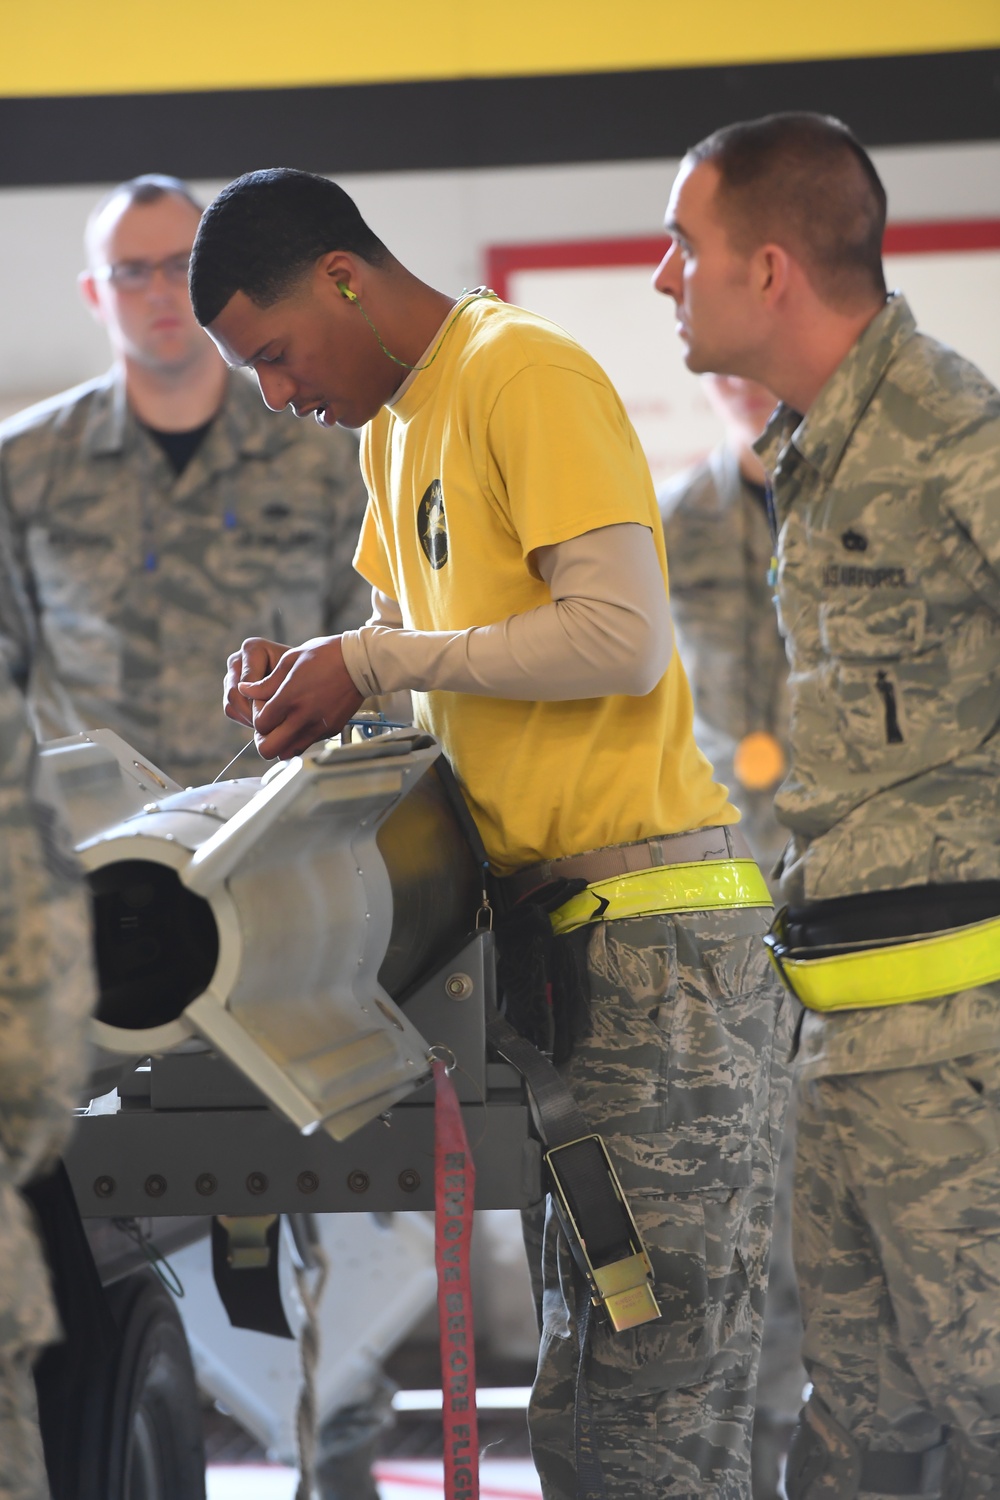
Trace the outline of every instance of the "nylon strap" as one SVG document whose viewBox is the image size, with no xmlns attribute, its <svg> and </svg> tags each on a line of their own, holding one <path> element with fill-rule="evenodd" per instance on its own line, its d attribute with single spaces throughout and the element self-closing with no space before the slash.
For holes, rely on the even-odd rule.
<svg viewBox="0 0 1000 1500">
<path fill-rule="evenodd" d="M 438 1280 L 438 1304 L 443 1410 L 445 1500 L 479 1500 L 479 1461 L 473 1312 L 470 1269 L 470 1252 L 474 1206 L 475 1170 L 457 1097 L 443 1061 L 433 1060 L 435 1089 L 435 1251 Z"/>
<path fill-rule="evenodd" d="M 521 1074 L 528 1086 L 533 1115 L 540 1136 L 547 1148 L 553 1148 L 592 1134 L 592 1130 L 553 1064 L 529 1042 L 519 1035 L 497 1011 L 486 1015 L 486 1036 L 495 1049 Z"/>
<path fill-rule="evenodd" d="M 503 1017 L 495 1012 L 486 1018 L 486 1036 L 495 1049 L 520 1072 L 528 1087 L 533 1116 L 543 1142 L 548 1149 L 578 1140 L 593 1133 L 553 1064 L 515 1031 Z M 575 1457 L 579 1500 L 607 1500 L 604 1480 L 597 1451 L 593 1419 L 586 1379 L 588 1342 L 592 1307 L 590 1290 L 574 1258 L 575 1316 L 578 1347 L 574 1419 Z M 601 1174 L 601 1181 L 593 1186 L 599 1203 L 607 1189 L 607 1175 L 602 1163 L 595 1163 Z M 586 1178 L 577 1183 L 581 1194 L 589 1193 Z"/>
<path fill-rule="evenodd" d="M 774 903 L 763 876 L 754 860 L 705 860 L 650 869 L 594 882 L 550 914 L 555 935 L 562 935 L 593 921 L 609 921 L 668 912 L 747 907 L 769 907 Z"/>
<path fill-rule="evenodd" d="M 590 1291 L 582 1273 L 574 1261 L 575 1315 L 578 1350 L 578 1359 L 575 1386 L 574 1438 L 577 1487 L 577 1500 L 606 1500 L 606 1490 L 597 1447 L 596 1434 L 586 1378 L 589 1334 L 593 1308 Z"/>
<path fill-rule="evenodd" d="M 781 943 L 780 916 L 767 940 L 772 960 L 786 985 L 808 1009 L 824 1012 L 905 1004 L 953 994 L 1000 980 L 1000 918 L 996 917 L 934 935 L 816 958 L 794 957 Z"/>
</svg>

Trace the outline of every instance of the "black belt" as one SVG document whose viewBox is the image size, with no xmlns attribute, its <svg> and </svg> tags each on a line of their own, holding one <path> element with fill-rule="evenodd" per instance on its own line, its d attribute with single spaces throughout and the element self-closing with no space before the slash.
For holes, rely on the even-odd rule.
<svg viewBox="0 0 1000 1500">
<path fill-rule="evenodd" d="M 948 884 L 931 884 L 845 896 L 788 907 L 785 922 L 786 943 L 791 948 L 824 948 L 828 946 L 878 944 L 964 926 L 1000 915 L 1000 880 Z"/>
</svg>

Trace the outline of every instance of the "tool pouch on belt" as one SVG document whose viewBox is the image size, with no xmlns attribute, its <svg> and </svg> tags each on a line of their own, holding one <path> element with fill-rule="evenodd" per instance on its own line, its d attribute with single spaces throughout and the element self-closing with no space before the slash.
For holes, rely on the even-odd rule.
<svg viewBox="0 0 1000 1500">
<path fill-rule="evenodd" d="M 569 1058 L 576 1040 L 590 1034 L 586 949 L 592 930 L 587 926 L 557 938 L 553 932 L 549 913 L 586 887 L 586 880 L 551 881 L 538 896 L 522 900 L 495 919 L 498 959 L 498 987 L 503 1000 L 504 1014 L 516 1031 L 558 1066 Z"/>
<path fill-rule="evenodd" d="M 918 1001 L 956 993 L 1000 979 L 1000 880 L 944 885 L 930 885 L 842 897 L 779 910 L 765 941 L 782 980 L 806 1008 L 819 1011 L 867 1008 Z"/>
</svg>

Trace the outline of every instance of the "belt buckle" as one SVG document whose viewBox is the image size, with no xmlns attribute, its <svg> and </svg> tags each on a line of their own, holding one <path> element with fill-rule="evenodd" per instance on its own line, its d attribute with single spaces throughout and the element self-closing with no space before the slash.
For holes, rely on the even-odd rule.
<svg viewBox="0 0 1000 1500">
<path fill-rule="evenodd" d="M 787 941 L 787 904 L 777 909 L 767 932 L 763 935 L 763 940 L 773 964 L 783 984 L 794 994 L 795 990 L 784 968 L 783 960 L 790 952 Z"/>
</svg>

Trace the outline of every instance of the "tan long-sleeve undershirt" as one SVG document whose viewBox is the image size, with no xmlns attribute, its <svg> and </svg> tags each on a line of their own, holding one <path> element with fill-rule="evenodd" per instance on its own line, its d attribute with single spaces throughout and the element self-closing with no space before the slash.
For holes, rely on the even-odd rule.
<svg viewBox="0 0 1000 1500">
<path fill-rule="evenodd" d="M 373 615 L 365 627 L 342 635 L 344 661 L 351 678 L 366 697 L 407 689 L 416 691 L 443 690 L 520 700 L 551 701 L 618 695 L 643 696 L 655 686 L 667 668 L 673 648 L 673 635 L 666 590 L 651 530 L 634 522 L 600 528 L 537 551 L 534 565 L 553 596 L 551 603 L 493 624 L 456 631 L 406 630 L 398 603 L 373 588 Z"/>
</svg>

